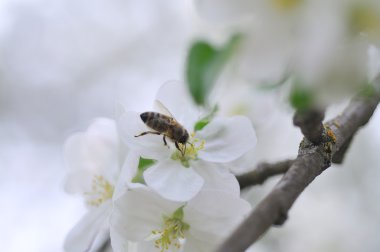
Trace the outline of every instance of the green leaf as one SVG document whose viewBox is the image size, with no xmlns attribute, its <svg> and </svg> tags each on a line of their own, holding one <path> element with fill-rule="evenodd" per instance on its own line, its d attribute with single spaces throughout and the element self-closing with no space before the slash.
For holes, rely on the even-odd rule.
<svg viewBox="0 0 380 252">
<path fill-rule="evenodd" d="M 187 57 L 186 68 L 186 73 L 187 83 L 191 94 L 195 102 L 199 105 L 205 105 L 209 94 L 211 91 L 220 73 L 234 51 L 241 38 L 241 35 L 235 35 L 221 48 L 216 48 L 205 41 L 198 41 L 193 44 L 190 49 Z"/>
<path fill-rule="evenodd" d="M 138 165 L 138 169 L 140 170 L 144 170 L 154 164 L 156 161 L 152 159 L 147 159 L 140 157 L 139 163 Z"/>
<path fill-rule="evenodd" d="M 196 123 L 194 127 L 194 131 L 198 131 L 203 129 L 209 122 L 210 121 L 206 119 L 202 119 L 197 122 Z"/>
<path fill-rule="evenodd" d="M 138 168 L 137 172 L 135 176 L 132 180 L 133 183 L 138 183 L 145 184 L 145 182 L 143 176 L 144 171 L 154 164 L 156 163 L 156 161 L 152 159 L 147 159 L 140 157 L 139 161 Z"/>
<path fill-rule="evenodd" d="M 215 105 L 210 113 L 195 123 L 194 127 L 194 131 L 199 131 L 203 129 L 212 119 L 216 114 L 217 110 L 218 112 L 218 107 L 219 106 Z"/>
<path fill-rule="evenodd" d="M 290 102 L 293 107 L 298 110 L 303 110 L 311 108 L 314 102 L 314 96 L 312 90 L 304 86 L 297 84 L 296 83 L 293 88 L 290 95 Z"/>
</svg>

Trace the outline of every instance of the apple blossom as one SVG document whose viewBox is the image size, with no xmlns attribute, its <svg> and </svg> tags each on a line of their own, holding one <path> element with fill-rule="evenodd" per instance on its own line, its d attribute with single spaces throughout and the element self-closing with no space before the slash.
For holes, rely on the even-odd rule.
<svg viewBox="0 0 380 252">
<path fill-rule="evenodd" d="M 239 195 L 239 187 L 236 179 L 226 168 L 219 168 L 220 164 L 229 162 L 237 159 L 254 147 L 257 141 L 255 133 L 250 121 L 246 117 L 240 116 L 226 117 L 216 117 L 211 120 L 201 121 L 202 127 L 198 129 L 200 118 L 200 113 L 193 103 L 184 85 L 175 81 L 164 84 L 159 90 L 156 97 L 170 112 L 173 116 L 189 132 L 190 137 L 186 146 L 179 144 L 181 152 L 169 141 L 167 146 L 165 146 L 161 135 L 150 134 L 139 137 L 134 136 L 150 130 L 141 119 L 139 112 L 124 112 L 119 121 L 119 131 L 124 142 L 130 149 L 139 153 L 142 157 L 156 160 L 157 162 L 144 172 L 144 179 L 147 185 L 157 191 L 161 196 L 174 201 L 187 201 L 196 195 L 204 185 L 211 183 L 213 188 L 225 188 Z"/>
<path fill-rule="evenodd" d="M 379 45 L 380 37 L 380 1 L 373 0 L 357 1 L 353 0 L 343 1 L 305 1 L 293 0 L 255 1 L 195 0 L 199 12 L 206 20 L 227 26 L 232 26 L 234 31 L 240 32 L 243 38 L 240 45 L 240 50 L 235 56 L 234 63 L 238 66 L 234 74 L 251 83 L 260 84 L 266 84 L 281 83 L 288 78 L 295 87 L 300 86 L 312 92 L 316 102 L 324 104 L 359 91 L 368 80 L 366 64 L 368 60 L 367 49 L 370 44 Z"/>
<path fill-rule="evenodd" d="M 162 252 L 173 251 L 192 252 L 196 251 L 201 252 L 206 252 L 213 251 L 228 234 L 240 223 L 251 208 L 248 202 L 226 192 L 217 190 L 202 190 L 192 199 L 186 203 L 176 202 L 170 201 L 161 197 L 150 189 L 146 187 L 128 191 L 116 200 L 114 210 L 111 217 L 111 240 L 114 251 L 119 252 L 125 251 L 126 247 L 131 246 L 131 242 L 135 242 L 134 247 L 140 252 L 149 252 L 158 251 Z"/>
<path fill-rule="evenodd" d="M 119 186 L 120 192 L 117 193 L 115 188 L 126 153 L 120 142 L 115 121 L 107 118 L 97 118 L 89 127 L 85 132 L 76 133 L 67 139 L 64 148 L 64 154 L 66 163 L 67 173 L 65 181 L 65 190 L 69 193 L 81 194 L 85 201 L 89 211 L 86 214 L 69 233 L 66 238 L 64 246 L 66 251 L 86 251 L 92 247 L 94 242 L 99 239 L 107 239 L 109 236 L 109 224 L 108 219 L 112 209 L 112 203 L 111 199 L 120 194 L 123 188 Z M 136 167 L 138 158 L 131 153 L 126 160 L 127 165 Z"/>
</svg>

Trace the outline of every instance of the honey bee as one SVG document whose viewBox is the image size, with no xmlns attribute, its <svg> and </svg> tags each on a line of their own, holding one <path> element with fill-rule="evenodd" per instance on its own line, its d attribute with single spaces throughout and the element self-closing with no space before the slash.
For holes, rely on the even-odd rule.
<svg viewBox="0 0 380 252">
<path fill-rule="evenodd" d="M 186 129 L 165 109 L 171 116 L 167 115 L 157 112 L 145 112 L 140 114 L 141 120 L 150 128 L 155 131 L 147 131 L 143 132 L 138 135 L 135 135 L 135 137 L 139 137 L 148 134 L 163 135 L 163 141 L 165 146 L 168 146 L 166 139 L 167 138 L 174 142 L 176 148 L 180 151 L 183 156 L 186 151 L 186 144 L 189 139 L 189 135 Z M 179 143 L 184 145 L 184 149 L 180 149 Z M 163 107 L 163 105 L 159 103 L 160 106 Z"/>
</svg>

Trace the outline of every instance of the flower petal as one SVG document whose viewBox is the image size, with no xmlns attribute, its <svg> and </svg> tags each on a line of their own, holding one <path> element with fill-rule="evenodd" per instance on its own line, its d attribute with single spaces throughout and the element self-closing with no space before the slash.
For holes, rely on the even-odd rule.
<svg viewBox="0 0 380 252">
<path fill-rule="evenodd" d="M 115 200 L 119 197 L 124 193 L 125 193 L 128 188 L 131 189 L 141 187 L 145 187 L 145 185 L 138 183 L 132 183 L 131 181 L 134 177 L 136 175 L 139 163 L 140 157 L 140 155 L 136 152 L 130 151 L 125 161 L 115 188 L 113 195 L 113 199 Z"/>
<path fill-rule="evenodd" d="M 97 237 L 98 234 L 103 230 L 107 228 L 108 224 L 108 218 L 112 208 L 111 201 L 107 202 L 98 207 L 90 210 L 72 229 L 67 236 L 64 243 L 64 247 L 65 251 L 78 252 L 89 251 Z"/>
<path fill-rule="evenodd" d="M 249 119 L 243 116 L 232 116 L 234 117 L 224 118 L 218 117 L 211 121 L 209 124 L 196 134 L 196 138 L 205 140 L 205 148 L 198 153 L 199 158 L 211 162 L 230 162 L 240 157 L 255 146 L 257 142 L 256 134 Z"/>
<path fill-rule="evenodd" d="M 110 232 L 110 237 L 112 250 L 115 252 L 124 252 L 129 251 L 129 242 L 117 232 L 113 229 L 111 227 Z M 135 244 L 134 242 L 133 244 Z M 133 249 L 132 251 L 134 251 Z"/>
<path fill-rule="evenodd" d="M 193 239 L 195 244 L 203 244 L 207 247 L 211 247 L 219 244 L 221 240 L 227 237 L 243 220 L 251 209 L 250 205 L 247 201 L 225 192 L 214 190 L 202 190 L 199 194 L 190 201 L 188 203 L 184 209 L 184 221 L 190 223 L 191 227 L 189 231 L 189 236 Z"/>
<path fill-rule="evenodd" d="M 74 172 L 70 172 L 65 176 L 64 183 L 64 189 L 68 194 L 82 193 L 86 192 L 91 191 L 92 180 L 94 174 L 88 171 L 79 170 L 79 171 Z"/>
<path fill-rule="evenodd" d="M 163 220 L 161 216 L 165 215 L 170 216 L 174 210 L 176 210 L 181 204 L 163 199 L 157 194 L 148 188 L 137 188 L 132 191 L 128 191 L 118 198 L 114 203 L 114 211 L 112 212 L 110 224 L 111 234 L 115 234 L 120 238 L 121 236 L 124 240 L 124 244 L 126 240 L 134 241 L 143 241 L 150 235 L 152 231 L 160 228 Z"/>
<path fill-rule="evenodd" d="M 209 234 L 205 234 L 204 239 L 200 239 L 192 237 L 191 234 L 187 236 L 186 241 L 184 245 L 183 252 L 191 252 L 195 251 L 200 252 L 206 252 L 215 251 L 218 245 L 220 244 L 223 237 L 217 236 L 210 236 Z"/>
<path fill-rule="evenodd" d="M 159 135 L 149 134 L 139 137 L 135 137 L 135 136 L 147 131 L 154 131 L 146 126 L 140 117 L 140 113 L 136 112 L 128 111 L 123 114 L 119 120 L 119 130 L 121 137 L 126 145 L 131 149 L 140 152 L 142 157 L 156 159 L 158 160 L 166 158 L 170 155 L 170 151 L 168 147 L 164 145 L 163 136 Z"/>
<path fill-rule="evenodd" d="M 203 178 L 195 172 L 193 168 L 185 168 L 179 163 L 172 160 L 166 160 L 159 163 L 151 167 L 145 171 L 144 176 L 145 181 L 149 187 L 150 187 L 163 197 L 170 200 L 177 201 L 187 201 L 195 196 L 201 189 L 204 183 Z"/>
<path fill-rule="evenodd" d="M 116 182 L 116 179 L 120 170 L 118 158 L 119 154 L 119 141 L 115 121 L 107 118 L 97 118 L 89 127 L 85 132 L 76 133 L 66 140 L 64 147 L 64 153 L 68 174 L 65 180 L 65 189 L 71 193 L 90 191 L 91 187 L 91 182 L 94 175 L 101 176 L 111 183 Z"/>
<path fill-rule="evenodd" d="M 195 6 L 201 17 L 208 21 L 222 23 L 226 24 L 228 23 L 235 22 L 246 19 L 252 14 L 252 1 L 247 0 L 240 1 L 218 0 L 195 0 Z M 217 5 L 217 11 L 215 8 Z"/>
<path fill-rule="evenodd" d="M 120 235 L 115 229 L 111 229 L 110 232 L 111 243 L 112 251 L 115 252 L 142 252 L 145 250 L 142 250 L 140 244 L 142 242 L 133 242 L 129 241 Z M 149 250 L 152 251 L 154 250 Z"/>
<path fill-rule="evenodd" d="M 201 160 L 195 165 L 194 163 L 194 168 L 197 173 L 202 176 L 205 181 L 204 185 L 201 190 L 206 190 L 210 189 L 224 191 L 231 194 L 237 196 L 235 197 L 240 197 L 240 187 L 235 175 L 232 174 L 227 168 L 223 167 L 217 166 L 213 164 L 202 162 Z"/>
<path fill-rule="evenodd" d="M 156 100 L 158 100 L 165 106 L 178 122 L 184 126 L 188 131 L 192 131 L 195 123 L 199 117 L 199 112 L 196 107 L 184 83 L 179 81 L 168 81 L 160 87 L 158 91 L 156 96 Z"/>
<path fill-rule="evenodd" d="M 158 250 L 153 241 L 144 241 L 137 243 L 135 247 L 132 248 L 130 247 L 127 248 L 131 249 L 127 251 L 129 252 L 158 252 Z M 136 249 L 135 250 L 131 250 L 132 249 Z"/>
</svg>

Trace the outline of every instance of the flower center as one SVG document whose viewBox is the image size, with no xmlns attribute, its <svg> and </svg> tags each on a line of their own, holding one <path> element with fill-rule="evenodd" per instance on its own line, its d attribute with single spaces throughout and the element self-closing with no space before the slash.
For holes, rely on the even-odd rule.
<svg viewBox="0 0 380 252">
<path fill-rule="evenodd" d="M 90 192 L 84 192 L 85 196 L 87 196 L 87 203 L 90 205 L 94 206 L 98 206 L 100 205 L 107 200 L 112 198 L 112 197 L 114 190 L 114 186 L 110 183 L 102 176 L 100 176 L 94 175 L 93 179 L 92 180 L 92 187 Z"/>
<path fill-rule="evenodd" d="M 160 249 L 160 252 L 168 251 L 171 246 L 172 245 L 178 249 L 180 248 L 185 238 L 185 231 L 189 230 L 190 226 L 187 223 L 183 222 L 183 215 L 184 217 L 183 208 L 185 206 L 182 206 L 173 213 L 171 217 L 163 216 L 163 225 L 162 230 L 152 230 L 152 236 L 157 238 L 154 243 L 156 248 Z"/>
<path fill-rule="evenodd" d="M 182 151 L 182 152 L 177 149 L 173 153 L 171 157 L 173 160 L 177 160 L 182 163 L 182 165 L 186 167 L 190 167 L 190 166 L 189 162 L 192 160 L 196 160 L 198 155 L 199 151 L 205 148 L 205 140 L 201 140 L 197 138 L 195 138 L 195 134 L 194 132 L 190 135 L 190 139 L 189 143 L 185 144 L 178 143 L 179 146 Z"/>
</svg>

